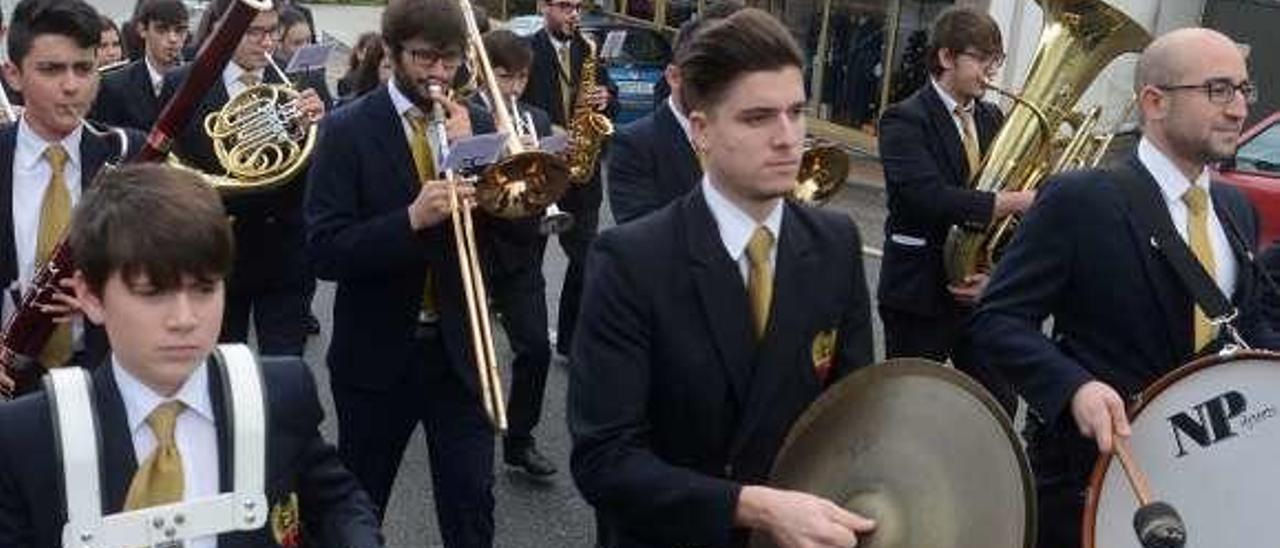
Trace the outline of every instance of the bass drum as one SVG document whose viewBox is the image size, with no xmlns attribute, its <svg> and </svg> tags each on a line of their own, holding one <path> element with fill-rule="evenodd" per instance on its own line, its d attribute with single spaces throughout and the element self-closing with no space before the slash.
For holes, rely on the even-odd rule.
<svg viewBox="0 0 1280 548">
<path fill-rule="evenodd" d="M 1131 410 L 1132 435 L 1128 443 L 1134 460 L 1147 476 L 1153 500 L 1167 502 L 1177 510 L 1186 526 L 1186 547 L 1230 548 L 1265 545 L 1264 537 L 1280 517 L 1280 477 L 1275 473 L 1280 459 L 1280 354 L 1250 350 L 1199 359 L 1165 375 L 1144 392 L 1138 405 Z M 1083 518 L 1083 548 L 1141 548 L 1131 523 L 1138 504 L 1117 458 L 1099 458 L 1090 480 L 1089 494 Z"/>
</svg>

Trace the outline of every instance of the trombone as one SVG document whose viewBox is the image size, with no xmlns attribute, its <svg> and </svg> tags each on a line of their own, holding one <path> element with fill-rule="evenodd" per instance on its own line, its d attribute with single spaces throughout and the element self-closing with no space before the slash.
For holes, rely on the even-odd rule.
<svg viewBox="0 0 1280 548">
<path fill-rule="evenodd" d="M 560 209 L 556 203 L 552 202 L 548 205 L 539 221 L 539 232 L 543 235 L 559 234 L 568 230 L 573 226 L 574 218 L 571 214 Z M 514 118 L 516 134 L 518 139 L 529 138 L 537 144 L 538 133 L 531 114 L 527 111 L 521 111 L 518 104 L 518 98 L 512 94 L 509 98 L 511 114 Z"/>
<path fill-rule="evenodd" d="M 434 154 L 437 166 L 443 166 L 443 176 L 449 183 L 450 204 L 453 213 L 451 217 L 460 273 L 462 280 L 473 349 L 481 392 L 482 405 L 491 423 L 498 432 L 505 432 L 507 428 L 505 402 L 493 340 L 488 304 L 488 297 L 483 278 L 474 231 L 473 219 L 471 211 L 474 199 L 460 199 L 457 193 L 457 185 L 462 182 L 444 162 L 449 154 L 449 146 L 444 108 L 438 100 L 432 105 L 432 119 L 430 123 L 430 133 L 435 147 Z M 435 92 L 439 92 L 439 86 L 431 86 Z"/>
</svg>

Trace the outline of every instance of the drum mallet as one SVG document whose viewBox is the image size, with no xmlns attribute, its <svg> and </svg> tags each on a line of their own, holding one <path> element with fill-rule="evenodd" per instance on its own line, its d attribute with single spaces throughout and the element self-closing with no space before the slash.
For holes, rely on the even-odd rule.
<svg viewBox="0 0 1280 548">
<path fill-rule="evenodd" d="M 1115 440 L 1115 453 L 1121 464 L 1127 479 L 1139 502 L 1139 507 L 1133 518 L 1134 529 L 1143 548 L 1183 548 L 1187 537 L 1185 525 L 1177 511 L 1170 504 L 1160 501 L 1153 501 L 1146 476 L 1134 460 L 1130 452 L 1125 438 L 1117 436 Z"/>
</svg>

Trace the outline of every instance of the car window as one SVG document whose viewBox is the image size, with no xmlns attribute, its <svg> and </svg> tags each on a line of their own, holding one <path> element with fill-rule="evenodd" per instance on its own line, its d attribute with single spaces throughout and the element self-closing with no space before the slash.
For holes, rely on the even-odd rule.
<svg viewBox="0 0 1280 548">
<path fill-rule="evenodd" d="M 1276 174 L 1280 174 L 1280 123 L 1272 123 L 1269 127 L 1257 134 L 1238 149 L 1236 159 L 1236 169 L 1243 171 L 1249 171 Z"/>
</svg>

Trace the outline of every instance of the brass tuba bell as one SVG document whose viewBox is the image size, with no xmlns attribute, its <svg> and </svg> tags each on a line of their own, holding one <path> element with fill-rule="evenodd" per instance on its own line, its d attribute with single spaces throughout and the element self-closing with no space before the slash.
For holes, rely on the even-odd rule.
<svg viewBox="0 0 1280 548">
<path fill-rule="evenodd" d="M 1098 114 L 1082 115 L 1072 110 L 1089 85 L 1110 62 L 1123 53 L 1138 51 L 1151 41 L 1150 33 L 1122 12 L 1100 0 L 1037 0 L 1044 11 L 1045 25 L 1021 94 L 998 91 L 1015 99 L 1015 104 L 978 170 L 971 178 L 970 187 L 987 192 L 1034 190 L 1054 171 L 1088 164 L 1060 153 L 1058 161 L 1053 160 L 1056 133 L 1063 124 L 1074 126 L 1073 144 L 1066 145 L 1067 155 L 1088 156 L 1093 163 L 1101 154 L 1097 147 L 1086 145 L 1093 137 L 1090 129 Z M 944 260 L 949 281 L 959 282 L 971 274 L 991 270 L 1016 226 L 1016 217 L 995 219 L 985 227 L 953 227 L 945 243 Z"/>
<path fill-rule="evenodd" d="M 824 205 L 842 189 L 846 181 L 850 166 L 849 156 L 838 147 L 826 145 L 817 145 L 806 149 L 802 156 L 800 169 L 797 178 L 797 184 L 789 194 L 792 199 L 805 205 L 818 206 Z"/>
</svg>

